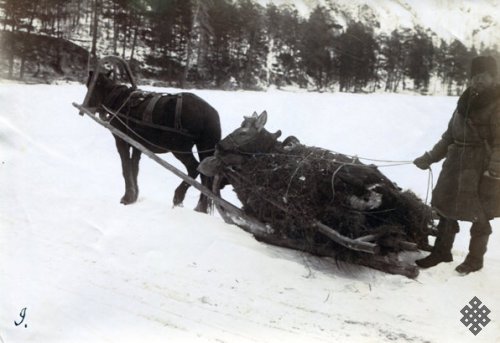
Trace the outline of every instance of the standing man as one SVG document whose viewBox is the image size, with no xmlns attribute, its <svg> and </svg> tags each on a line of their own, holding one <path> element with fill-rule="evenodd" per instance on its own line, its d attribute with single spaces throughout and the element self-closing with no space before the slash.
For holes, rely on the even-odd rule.
<svg viewBox="0 0 500 343">
<path fill-rule="evenodd" d="M 500 185 L 500 86 L 496 84 L 497 68 L 495 58 L 480 56 L 472 60 L 470 75 L 470 85 L 460 97 L 447 129 L 440 140 L 431 150 L 414 160 L 414 164 L 419 168 L 425 170 L 432 164 L 445 158 L 433 195 L 431 204 L 440 217 L 437 237 L 431 254 L 415 263 L 422 268 L 432 267 L 440 263 L 453 261 L 451 251 L 455 236 L 459 229 L 458 220 L 471 222 L 469 252 L 464 261 L 455 268 L 459 273 L 466 274 L 479 270 L 483 267 L 483 257 L 487 249 L 488 240 L 492 230 L 489 220 L 495 217 L 500 217 L 500 194 L 498 193 Z"/>
</svg>

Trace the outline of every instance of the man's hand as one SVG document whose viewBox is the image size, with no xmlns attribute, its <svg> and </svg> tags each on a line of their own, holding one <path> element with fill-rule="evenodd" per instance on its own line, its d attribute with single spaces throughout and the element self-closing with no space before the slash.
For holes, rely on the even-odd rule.
<svg viewBox="0 0 500 343">
<path fill-rule="evenodd" d="M 432 163 L 431 157 L 428 152 L 425 152 L 423 155 L 415 159 L 413 162 L 417 167 L 423 170 L 429 169 L 429 168 Z"/>
</svg>

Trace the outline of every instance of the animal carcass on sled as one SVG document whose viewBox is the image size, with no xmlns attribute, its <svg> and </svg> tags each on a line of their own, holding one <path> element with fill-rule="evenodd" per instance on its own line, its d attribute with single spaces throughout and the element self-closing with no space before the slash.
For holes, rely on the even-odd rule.
<svg viewBox="0 0 500 343">
<path fill-rule="evenodd" d="M 415 277 L 418 273 L 416 266 L 398 260 L 397 254 L 402 251 L 417 250 L 427 245 L 427 238 L 431 231 L 432 219 L 431 209 L 409 191 L 403 191 L 380 172 L 375 166 L 362 164 L 359 160 L 318 148 L 303 145 L 294 137 L 289 137 L 282 142 L 277 141 L 282 132 L 270 133 L 264 127 L 268 115 L 265 111 L 259 116 L 246 117 L 241 126 L 217 144 L 215 156 L 207 159 L 200 166 L 200 170 L 208 176 L 215 176 L 214 191 L 217 195 L 224 184 L 231 184 L 243 206 L 244 213 L 260 222 L 265 230 L 250 230 L 259 240 L 273 244 L 292 248 L 323 256 L 330 256 L 340 260 L 368 266 L 391 273 Z M 231 218 L 222 207 L 218 209 L 228 222 Z M 247 224 L 231 220 L 244 228 Z"/>
</svg>

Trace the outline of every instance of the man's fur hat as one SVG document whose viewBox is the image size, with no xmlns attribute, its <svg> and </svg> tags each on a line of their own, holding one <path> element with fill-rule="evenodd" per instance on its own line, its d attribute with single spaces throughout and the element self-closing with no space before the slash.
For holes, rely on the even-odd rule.
<svg viewBox="0 0 500 343">
<path fill-rule="evenodd" d="M 495 78 L 497 74 L 497 66 L 496 62 L 494 58 L 490 56 L 478 56 L 472 60 L 470 73 L 471 78 L 478 74 L 485 72 L 489 73 L 493 78 Z"/>
</svg>

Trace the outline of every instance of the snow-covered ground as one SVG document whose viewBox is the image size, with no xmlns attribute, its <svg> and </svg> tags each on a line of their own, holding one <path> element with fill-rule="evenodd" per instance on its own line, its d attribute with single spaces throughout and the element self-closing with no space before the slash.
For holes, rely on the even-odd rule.
<svg viewBox="0 0 500 343">
<path fill-rule="evenodd" d="M 355 266 L 337 266 L 333 261 L 260 243 L 237 227 L 225 224 L 219 217 L 192 212 L 199 194 L 191 188 L 183 208 L 171 208 L 173 192 L 180 180 L 144 156 L 139 177 L 141 193 L 138 203 L 128 206 L 119 204 L 123 189 L 119 158 L 111 135 L 88 118 L 80 117 L 70 103 L 82 101 L 86 89 L 80 85 L 24 85 L 3 83 L 0 88 L 0 342 L 387 342 L 500 342 L 500 336 L 500 221 L 493 221 L 494 230 L 483 270 L 465 277 L 458 276 L 453 269 L 466 255 L 469 223 L 463 224 L 454 249 L 455 262 L 422 271 L 416 280 Z M 446 126 L 457 98 L 383 94 L 358 95 L 340 93 L 195 91 L 220 111 L 224 135 L 238 127 L 244 115 L 267 110 L 269 114 L 268 129 L 299 137 L 303 143 L 379 160 L 404 161 L 412 160 L 435 143 Z M 425 199 L 428 186 L 428 174 L 411 165 L 383 167 L 383 172 L 404 188 L 410 188 Z M 460 322 L 462 309 L 476 295 L 491 311 L 489 324 L 476 337 Z M 164 155 L 167 160 L 179 166 L 172 156 Z M 434 166 L 434 182 L 440 166 Z M 224 197 L 235 199 L 229 190 Z"/>
</svg>

